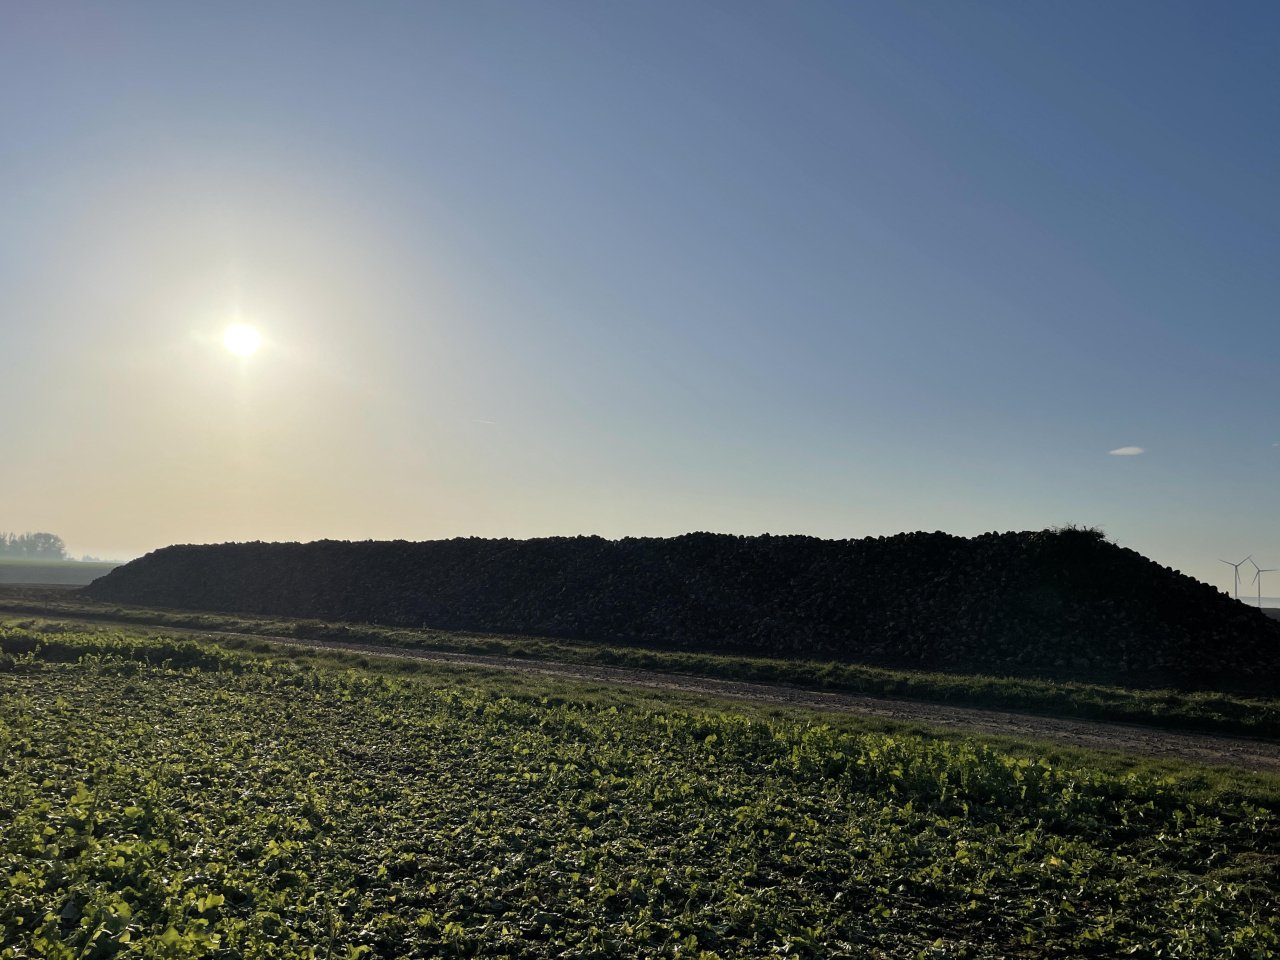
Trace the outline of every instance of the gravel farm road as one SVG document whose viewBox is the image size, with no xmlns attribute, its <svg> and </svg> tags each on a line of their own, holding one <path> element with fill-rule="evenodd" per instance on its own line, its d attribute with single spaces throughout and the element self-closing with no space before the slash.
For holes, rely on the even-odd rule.
<svg viewBox="0 0 1280 960">
<path fill-rule="evenodd" d="M 819 711 L 856 714 L 903 723 L 1153 757 L 1174 759 L 1210 766 L 1226 766 L 1265 772 L 1280 772 L 1280 741 L 1173 730 L 1129 724 L 1093 721 L 856 694 L 818 691 L 792 687 L 725 680 L 632 668 L 595 666 L 551 661 L 395 647 L 306 640 L 292 637 L 176 628 L 71 615 L 69 621 L 129 625 L 200 637 L 238 637 L 276 644 L 336 650 L 356 654 L 420 660 L 435 663 L 515 671 L 567 679 L 637 687 Z"/>
<path fill-rule="evenodd" d="M 1280 742 L 1085 720 L 1061 718 L 855 694 L 823 692 L 790 687 L 732 681 L 630 668 L 603 667 L 568 663 L 379 646 L 331 643 L 286 637 L 190 631 L 194 636 L 237 636 L 279 644 L 337 650 L 349 653 L 421 660 L 436 663 L 509 670 L 570 679 L 743 700 L 786 707 L 857 714 L 895 721 L 1138 755 L 1176 759 L 1209 766 L 1221 765 L 1268 772 L 1280 772 Z"/>
</svg>

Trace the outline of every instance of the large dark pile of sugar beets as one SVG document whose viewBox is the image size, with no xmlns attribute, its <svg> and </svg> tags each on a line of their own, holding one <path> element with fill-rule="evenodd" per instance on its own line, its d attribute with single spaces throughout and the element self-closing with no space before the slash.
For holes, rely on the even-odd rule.
<svg viewBox="0 0 1280 960">
<path fill-rule="evenodd" d="M 167 547 L 119 568 L 86 588 L 89 597 L 113 603 L 566 638 L 591 642 L 853 662 L 896 667 L 1252 692 L 1280 693 L 1280 623 L 1196 580 L 1109 542 L 1096 530 L 1069 528 L 963 537 L 928 532 L 849 540 L 770 535 L 750 537 L 697 533 L 671 538 L 458 539 L 439 541 L 255 543 Z"/>
</svg>

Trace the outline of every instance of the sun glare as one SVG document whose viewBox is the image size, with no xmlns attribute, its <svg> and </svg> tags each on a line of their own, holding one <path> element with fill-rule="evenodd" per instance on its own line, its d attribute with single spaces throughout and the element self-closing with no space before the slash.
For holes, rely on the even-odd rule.
<svg viewBox="0 0 1280 960">
<path fill-rule="evenodd" d="M 252 327 L 242 323 L 235 323 L 225 330 L 222 337 L 224 345 L 229 352 L 237 356 L 246 357 L 256 352 L 259 347 L 261 338 L 258 332 Z"/>
</svg>

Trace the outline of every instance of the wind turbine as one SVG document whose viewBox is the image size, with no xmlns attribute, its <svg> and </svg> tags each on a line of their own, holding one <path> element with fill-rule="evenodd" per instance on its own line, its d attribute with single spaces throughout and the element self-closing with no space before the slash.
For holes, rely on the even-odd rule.
<svg viewBox="0 0 1280 960">
<path fill-rule="evenodd" d="M 1254 562 L 1250 559 L 1255 568 L 1255 575 L 1254 580 L 1258 586 L 1258 607 L 1262 608 L 1261 581 L 1261 574 L 1267 572 L 1275 572 L 1276 568 L 1261 568 Z"/>
<path fill-rule="evenodd" d="M 1238 591 L 1240 576 L 1239 568 L 1246 562 L 1250 562 L 1252 558 L 1250 556 L 1237 563 L 1231 563 L 1230 561 L 1220 560 L 1222 562 L 1233 567 L 1234 571 L 1234 585 L 1235 599 L 1239 600 Z"/>
</svg>

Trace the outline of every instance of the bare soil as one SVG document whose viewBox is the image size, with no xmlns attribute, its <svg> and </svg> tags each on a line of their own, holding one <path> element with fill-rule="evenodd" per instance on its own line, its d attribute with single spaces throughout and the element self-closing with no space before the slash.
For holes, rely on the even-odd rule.
<svg viewBox="0 0 1280 960">
<path fill-rule="evenodd" d="M 32 589 L 45 589 L 64 590 L 84 586 L 114 569 L 113 565 L 90 562 L 66 562 L 26 563 L 7 561 L 0 564 L 0 585 L 22 587 Z"/>
</svg>

